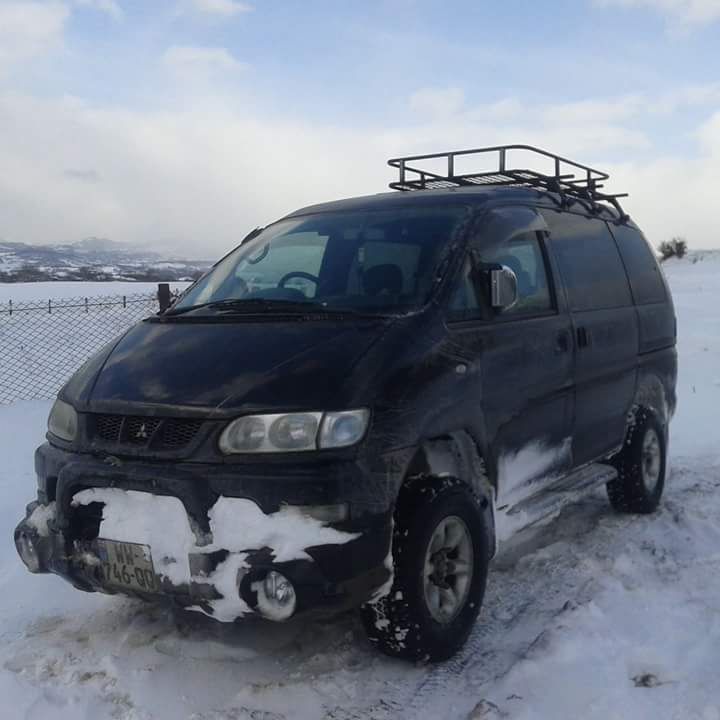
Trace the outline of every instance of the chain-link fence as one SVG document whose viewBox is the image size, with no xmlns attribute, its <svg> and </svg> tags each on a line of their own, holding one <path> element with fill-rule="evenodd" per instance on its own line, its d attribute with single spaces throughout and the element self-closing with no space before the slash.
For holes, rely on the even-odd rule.
<svg viewBox="0 0 720 720">
<path fill-rule="evenodd" d="M 53 399 L 64 383 L 84 361 L 135 323 L 159 310 L 158 296 L 154 293 L 125 295 L 11 303 L 0 304 L 0 404 L 29 399 Z"/>
</svg>

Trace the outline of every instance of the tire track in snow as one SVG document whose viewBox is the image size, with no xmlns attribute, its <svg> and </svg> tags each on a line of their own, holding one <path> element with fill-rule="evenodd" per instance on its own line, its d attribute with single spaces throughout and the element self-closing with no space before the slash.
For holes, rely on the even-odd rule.
<svg viewBox="0 0 720 720">
<path fill-rule="evenodd" d="M 129 601 L 71 596 L 74 606 L 93 610 L 87 615 L 65 612 L 61 616 L 40 618 L 8 642 L 2 654 L 6 669 L 30 681 L 42 693 L 55 693 L 67 699 L 78 693 L 93 707 L 116 708 L 117 697 L 126 697 L 140 717 L 157 718 L 168 716 L 147 695 L 149 677 L 153 677 L 153 692 L 166 693 L 180 680 L 199 693 L 207 682 L 221 692 L 189 709 L 197 720 L 241 720 L 260 718 L 287 720 L 295 716 L 293 697 L 310 700 L 319 711 L 301 716 L 334 720 L 381 720 L 468 717 L 477 702 L 493 693 L 494 684 L 525 658 L 541 659 L 558 626 L 570 620 L 573 610 L 594 599 L 617 559 L 631 544 L 637 551 L 645 542 L 655 573 L 671 582 L 681 565 L 701 561 L 679 546 L 678 537 L 689 528 L 686 523 L 706 511 L 711 522 L 716 514 L 709 500 L 720 480 L 717 464 L 686 458 L 677 461 L 660 514 L 646 518 L 615 515 L 601 490 L 569 508 L 554 522 L 511 550 L 505 549 L 490 574 L 483 612 L 466 646 L 457 657 L 443 665 L 416 667 L 382 657 L 364 643 L 361 625 L 349 615 L 327 623 L 301 624 L 297 633 L 282 627 L 218 627 L 206 623 L 178 628 L 162 609 L 138 606 Z M 662 528 L 678 528 L 661 544 L 650 530 L 656 523 Z M 244 693 L 236 698 L 228 691 L 234 685 Z M 100 665 L 108 677 L 88 674 L 97 671 Z"/>
<path fill-rule="evenodd" d="M 599 583 L 614 558 L 623 553 L 628 543 L 643 535 L 643 527 L 664 515 L 671 516 L 676 524 L 688 505 L 687 497 L 714 487 L 718 478 L 693 462 L 692 468 L 676 459 L 660 513 L 644 517 L 619 515 L 613 512 L 602 489 L 564 509 L 559 518 L 546 527 L 531 534 L 515 549 L 504 550 L 489 575 L 484 605 L 477 623 L 465 647 L 456 657 L 442 664 L 429 667 L 427 674 L 411 692 L 403 694 L 403 720 L 444 717 L 469 718 L 476 704 L 482 700 L 483 689 L 509 673 L 516 664 L 530 655 L 542 652 L 544 643 L 566 614 L 591 601 L 601 587 Z M 487 719 L 503 717 L 489 707 Z M 663 573 L 663 557 L 658 557 L 656 571 Z"/>
<path fill-rule="evenodd" d="M 478 687 L 498 679 L 504 675 L 535 646 L 541 642 L 545 629 L 555 618 L 585 602 L 591 597 L 591 581 L 574 582 L 577 578 L 576 564 L 579 559 L 573 555 L 549 572 L 544 562 L 528 574 L 527 569 L 491 571 L 483 609 L 476 625 L 466 645 L 456 657 L 440 665 L 431 667 L 426 677 L 412 694 L 405 712 L 404 718 L 436 717 L 432 709 L 451 697 L 454 704 L 460 696 L 467 697 L 467 676 L 471 674 L 473 687 Z M 465 710 L 471 711 L 473 704 Z"/>
</svg>

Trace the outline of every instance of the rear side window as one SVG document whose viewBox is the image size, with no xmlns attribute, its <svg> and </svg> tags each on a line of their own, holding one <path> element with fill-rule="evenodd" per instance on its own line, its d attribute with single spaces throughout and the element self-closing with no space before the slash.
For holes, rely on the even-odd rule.
<svg viewBox="0 0 720 720">
<path fill-rule="evenodd" d="M 571 310 L 578 311 L 606 309 L 631 305 L 632 300 L 625 270 L 614 240 L 606 223 L 600 219 L 546 210 L 543 214 L 551 230 L 552 244 L 566 289 Z"/>
<path fill-rule="evenodd" d="M 623 225 L 612 225 L 611 229 L 615 237 L 628 274 L 632 291 L 636 304 L 641 305 L 666 302 L 667 298 L 665 287 L 659 266 L 647 242 L 640 232 L 633 228 Z"/>
</svg>

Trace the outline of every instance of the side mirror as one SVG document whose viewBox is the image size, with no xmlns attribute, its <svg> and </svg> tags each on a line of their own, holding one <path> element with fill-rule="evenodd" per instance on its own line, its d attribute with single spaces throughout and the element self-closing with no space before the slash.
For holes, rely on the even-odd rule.
<svg viewBox="0 0 720 720">
<path fill-rule="evenodd" d="M 501 310 L 506 310 L 515 305 L 518 299 L 518 283 L 517 278 L 513 270 L 506 266 L 500 266 L 489 270 L 490 288 L 490 303 L 492 307 Z"/>
</svg>

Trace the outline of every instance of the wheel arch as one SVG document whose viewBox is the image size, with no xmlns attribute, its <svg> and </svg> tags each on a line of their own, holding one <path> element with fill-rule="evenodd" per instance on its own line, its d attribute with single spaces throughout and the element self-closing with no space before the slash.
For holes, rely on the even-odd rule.
<svg viewBox="0 0 720 720">
<path fill-rule="evenodd" d="M 666 432 L 674 411 L 674 404 L 668 396 L 667 388 L 660 376 L 652 372 L 641 372 L 628 416 L 628 428 L 632 425 L 639 409 L 643 408 L 655 414 L 662 424 Z"/>
<path fill-rule="evenodd" d="M 478 499 L 482 510 L 488 535 L 488 546 L 491 550 L 491 556 L 495 555 L 497 548 L 495 526 L 495 507 L 496 487 L 488 471 L 488 466 L 476 442 L 467 431 L 460 430 L 424 440 L 420 444 L 409 464 L 398 493 L 395 509 L 401 511 L 408 495 L 407 491 L 421 485 L 438 488 L 445 482 L 459 483 L 468 487 Z"/>
</svg>

